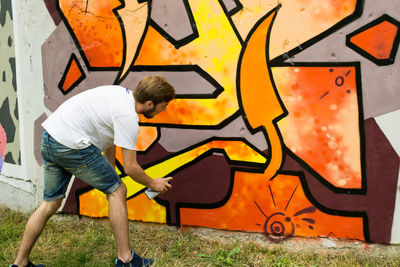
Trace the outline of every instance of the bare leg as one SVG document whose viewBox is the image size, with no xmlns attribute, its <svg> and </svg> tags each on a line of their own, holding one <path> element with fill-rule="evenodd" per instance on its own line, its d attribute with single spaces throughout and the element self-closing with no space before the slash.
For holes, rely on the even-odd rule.
<svg viewBox="0 0 400 267">
<path fill-rule="evenodd" d="M 118 254 L 118 258 L 125 262 L 129 262 L 132 258 L 129 242 L 129 236 L 128 217 L 126 203 L 127 188 L 123 182 L 114 192 L 108 195 L 109 203 L 109 218 L 111 226 L 113 230 L 117 248 Z"/>
<path fill-rule="evenodd" d="M 54 201 L 50 202 L 43 201 L 41 204 L 30 217 L 27 223 L 19 250 L 16 259 L 14 263 L 19 266 L 26 266 L 28 262 L 29 256 L 34 245 L 36 241 L 40 235 L 45 225 L 48 220 L 58 209 L 62 202 L 62 198 Z"/>
</svg>

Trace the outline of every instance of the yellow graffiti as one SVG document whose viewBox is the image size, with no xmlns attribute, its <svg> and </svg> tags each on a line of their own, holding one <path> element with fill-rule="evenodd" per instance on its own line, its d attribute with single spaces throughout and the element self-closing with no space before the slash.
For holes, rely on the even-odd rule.
<svg viewBox="0 0 400 267">
<path fill-rule="evenodd" d="M 212 149 L 217 149 L 225 151 L 226 155 L 230 160 L 235 161 L 248 162 L 264 164 L 266 163 L 266 158 L 250 147 L 246 144 L 240 141 L 235 141 L 215 140 L 192 149 L 192 150 L 186 152 L 172 157 L 162 162 L 145 169 L 146 174 L 153 178 L 164 177 L 186 164 L 191 162 Z M 90 191 L 79 196 L 80 206 L 79 214 L 95 217 L 103 217 L 108 216 L 108 202 L 105 194 L 95 189 Z M 147 214 L 143 220 L 147 220 L 155 222 L 165 222 L 165 208 L 157 203 L 153 200 L 144 200 L 143 194 L 137 196 L 142 198 L 141 201 L 146 201 L 146 212 L 143 214 Z M 134 181 L 131 177 L 127 176 L 122 179 L 127 187 L 127 198 L 131 197 L 146 187 Z M 121 174 L 121 171 L 116 167 L 117 174 Z M 134 216 L 135 211 L 131 211 L 131 216 Z M 137 212 L 135 213 L 142 215 L 142 213 Z"/>
<path fill-rule="evenodd" d="M 178 155 L 164 161 L 148 168 L 145 171 L 151 178 L 164 177 L 181 167 L 191 162 L 211 149 L 223 149 L 230 160 L 260 163 L 265 163 L 266 161 L 265 157 L 258 153 L 241 141 L 211 141 L 211 142 L 200 146 L 189 151 Z M 128 176 L 122 179 L 128 188 L 127 196 L 130 197 L 146 187 L 136 182 Z"/>
<path fill-rule="evenodd" d="M 172 65 L 197 65 L 205 71 L 223 87 L 224 91 L 215 99 L 178 99 L 171 101 L 166 111 L 160 114 L 151 120 L 141 117 L 141 121 L 154 123 L 186 125 L 217 125 L 231 116 L 238 110 L 238 105 L 236 91 L 236 74 L 239 55 L 242 47 L 230 23 L 218 1 L 204 0 L 194 0 L 189 2 L 196 23 L 196 27 L 200 36 L 188 44 L 177 49 L 153 28 L 149 27 L 138 57 L 134 65 L 161 65 L 165 66 Z"/>
</svg>

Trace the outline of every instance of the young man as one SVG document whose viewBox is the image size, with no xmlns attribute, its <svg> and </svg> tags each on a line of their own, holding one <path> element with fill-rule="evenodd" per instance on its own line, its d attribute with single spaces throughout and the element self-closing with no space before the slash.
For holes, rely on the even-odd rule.
<svg viewBox="0 0 400 267">
<path fill-rule="evenodd" d="M 22 266 L 44 266 L 42 265 L 33 265 L 29 260 L 30 253 L 37 239 L 41 233 L 47 221 L 60 207 L 72 175 L 73 175 L 95 188 L 107 194 L 109 202 L 109 218 L 116 242 L 118 256 L 115 266 L 150 266 L 154 260 L 142 258 L 130 250 L 126 200 L 127 188 L 115 171 L 115 146 L 121 147 L 125 173 L 136 181 L 155 191 L 164 192 L 171 188 L 170 182 L 173 177 L 151 179 L 136 161 L 136 143 L 139 130 L 138 119 L 138 113 L 150 118 L 165 110 L 168 104 L 175 96 L 175 89 L 161 76 L 156 75 L 144 77 L 138 84 L 134 92 L 116 85 L 98 87 L 81 93 L 64 102 L 42 125 L 44 129 L 42 140 L 41 154 L 43 159 L 44 179 L 44 200 L 28 220 L 21 244 L 15 262 L 9 267 Z M 101 154 L 103 150 L 105 157 Z"/>
</svg>

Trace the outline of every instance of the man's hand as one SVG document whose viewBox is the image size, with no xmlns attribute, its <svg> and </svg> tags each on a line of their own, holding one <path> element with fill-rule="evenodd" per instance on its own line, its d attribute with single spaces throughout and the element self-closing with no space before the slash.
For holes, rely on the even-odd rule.
<svg viewBox="0 0 400 267">
<path fill-rule="evenodd" d="M 121 148 L 124 166 L 123 166 L 125 173 L 129 176 L 135 181 L 153 190 L 154 191 L 162 193 L 165 192 L 173 186 L 169 182 L 173 179 L 172 177 L 160 178 L 153 179 L 145 173 L 141 166 L 137 163 L 136 156 L 136 151 L 123 148 Z"/>
<path fill-rule="evenodd" d="M 150 188 L 154 191 L 163 193 L 169 190 L 172 186 L 169 182 L 173 180 L 173 177 L 167 177 L 165 178 L 157 178 L 152 180 L 152 182 L 149 187 Z"/>
</svg>

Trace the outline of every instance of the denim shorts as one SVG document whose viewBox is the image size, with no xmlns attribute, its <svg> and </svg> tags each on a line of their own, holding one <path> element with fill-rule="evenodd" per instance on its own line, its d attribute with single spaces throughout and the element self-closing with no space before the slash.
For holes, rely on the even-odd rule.
<svg viewBox="0 0 400 267">
<path fill-rule="evenodd" d="M 59 143 L 44 130 L 42 137 L 41 154 L 43 159 L 44 181 L 44 192 L 43 199 L 46 201 L 53 201 L 64 197 L 70 180 L 73 175 L 84 182 L 106 194 L 110 194 L 118 188 L 122 182 L 121 179 L 106 158 L 96 146 L 92 145 L 83 149 L 72 149 Z"/>
</svg>

